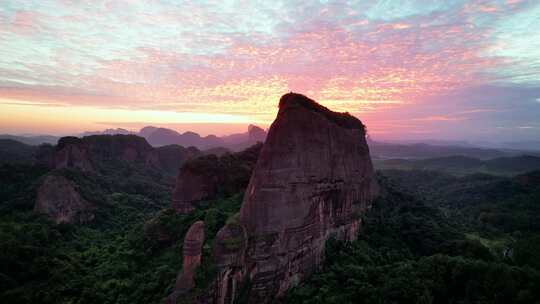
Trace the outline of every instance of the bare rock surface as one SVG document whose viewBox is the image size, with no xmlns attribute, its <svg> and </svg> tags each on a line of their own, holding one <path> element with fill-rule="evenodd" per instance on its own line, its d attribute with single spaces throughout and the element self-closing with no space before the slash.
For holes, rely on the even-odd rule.
<svg viewBox="0 0 540 304">
<path fill-rule="evenodd" d="M 50 175 L 45 178 L 43 183 L 38 190 L 36 203 L 34 209 L 35 212 L 47 215 L 56 223 L 85 223 L 91 221 L 94 217 L 92 205 L 88 202 L 84 200 L 76 190 L 74 183 L 62 176 L 56 175 Z"/>
<path fill-rule="evenodd" d="M 234 226 L 227 225 L 220 230 L 214 244 L 214 258 L 219 268 L 215 290 L 214 301 L 218 303 L 232 303 L 240 287 L 249 280 L 251 288 L 249 302 L 268 302 L 273 298 L 282 296 L 287 289 L 297 284 L 318 269 L 322 261 L 325 242 L 331 236 L 344 241 L 355 240 L 360 224 L 360 215 L 367 210 L 378 191 L 365 134 L 365 127 L 358 119 L 346 113 L 333 112 L 303 95 L 290 93 L 281 98 L 277 117 L 270 129 L 247 188 L 238 221 Z"/>
<path fill-rule="evenodd" d="M 182 269 L 177 278 L 176 281 L 173 293 L 168 297 L 166 303 L 176 303 L 176 299 L 181 295 L 184 294 L 190 290 L 195 286 L 194 279 L 196 271 L 201 263 L 202 253 L 202 247 L 205 239 L 204 226 L 204 221 L 197 221 L 191 225 L 185 236 L 183 244 L 183 258 Z"/>
<path fill-rule="evenodd" d="M 243 151 L 235 153 L 226 153 L 220 156 L 212 154 L 199 157 L 188 161 L 183 165 L 178 174 L 176 184 L 172 196 L 172 207 L 177 213 L 186 214 L 194 210 L 198 202 L 214 198 L 220 193 L 230 195 L 235 194 L 243 190 L 247 185 L 261 149 L 262 145 L 259 143 Z"/>
<path fill-rule="evenodd" d="M 119 134 L 115 135 L 93 135 L 80 138 L 76 137 L 64 137 L 59 140 L 57 146 L 46 149 L 42 148 L 38 156 L 38 162 L 47 165 L 53 169 L 61 169 L 68 168 L 77 169 L 86 172 L 95 172 L 108 163 L 123 162 L 163 171 L 174 175 L 185 161 L 196 157 L 202 155 L 201 151 L 194 147 L 185 148 L 181 146 L 175 145 L 164 146 L 156 148 L 152 147 L 144 138 L 134 135 L 128 135 Z"/>
</svg>

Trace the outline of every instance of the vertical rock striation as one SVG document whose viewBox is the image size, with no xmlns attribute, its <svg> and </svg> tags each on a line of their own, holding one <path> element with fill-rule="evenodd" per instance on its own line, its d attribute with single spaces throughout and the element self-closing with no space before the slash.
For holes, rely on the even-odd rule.
<svg viewBox="0 0 540 304">
<path fill-rule="evenodd" d="M 196 271 L 201 263 L 202 247 L 205 239 L 204 226 L 204 221 L 197 221 L 190 226 L 185 236 L 183 244 L 183 257 L 182 270 L 178 276 L 175 285 L 173 293 L 168 297 L 166 303 L 176 303 L 177 298 L 191 289 L 195 286 L 194 279 Z"/>
<path fill-rule="evenodd" d="M 219 231 L 214 244 L 214 256 L 219 270 L 215 288 L 215 302 L 220 303 L 231 303 L 237 295 L 240 285 L 250 283 L 249 302 L 267 302 L 273 298 L 281 296 L 290 287 L 298 283 L 317 269 L 321 264 L 325 242 L 331 236 L 344 241 L 355 240 L 360 224 L 360 215 L 368 209 L 378 190 L 365 136 L 365 128 L 361 121 L 346 113 L 335 113 L 300 94 L 288 93 L 281 98 L 277 117 L 271 127 L 248 185 L 237 224 L 228 224 Z"/>
<path fill-rule="evenodd" d="M 198 221 L 191 225 L 184 239 L 183 248 L 183 264 L 181 276 L 177 279 L 175 288 L 179 290 L 187 290 L 194 287 L 194 278 L 195 272 L 201 261 L 202 247 L 205 238 L 204 229 L 204 221 Z"/>
</svg>

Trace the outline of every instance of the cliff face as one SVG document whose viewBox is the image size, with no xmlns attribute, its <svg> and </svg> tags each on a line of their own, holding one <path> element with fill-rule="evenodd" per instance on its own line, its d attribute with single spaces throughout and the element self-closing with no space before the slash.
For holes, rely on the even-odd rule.
<svg viewBox="0 0 540 304">
<path fill-rule="evenodd" d="M 243 190 L 247 185 L 258 156 L 262 145 L 258 144 L 238 153 L 227 153 L 221 156 L 211 155 L 202 156 L 191 160 L 185 163 L 179 171 L 174 191 L 172 197 L 172 206 L 179 214 L 186 214 L 193 211 L 199 201 L 214 198 L 220 193 L 226 194 L 235 194 Z"/>
<path fill-rule="evenodd" d="M 181 169 L 178 175 L 176 184 L 172 196 L 172 206 L 179 214 L 186 214 L 194 210 L 197 202 L 214 196 L 218 192 L 217 188 L 220 180 L 217 175 L 213 174 L 213 170 L 201 170 L 201 168 L 197 168 L 197 165 L 203 165 L 203 160 L 212 163 L 217 162 L 217 158 L 213 155 L 210 157 L 204 157 L 204 159 L 200 159 L 194 163 L 184 165 Z"/>
<path fill-rule="evenodd" d="M 166 304 L 170 304 L 177 303 L 180 296 L 192 289 L 195 285 L 195 274 L 197 269 L 201 263 L 202 251 L 202 247 L 205 240 L 204 225 L 204 221 L 197 221 L 190 226 L 185 236 L 183 244 L 183 258 L 182 269 L 177 277 L 174 289 L 173 291 L 165 301 Z"/>
<path fill-rule="evenodd" d="M 234 228 L 227 224 L 219 233 L 216 239 L 214 254 L 219 267 L 215 298 L 218 303 L 231 303 L 239 286 L 249 278 L 251 286 L 250 301 L 267 302 L 276 296 L 280 296 L 290 287 L 298 283 L 318 268 L 322 260 L 325 241 L 331 236 L 348 241 L 355 239 L 361 223 L 359 215 L 368 209 L 378 190 L 366 140 L 364 126 L 359 120 L 345 113 L 333 112 L 302 95 L 289 93 L 281 98 L 278 116 L 271 127 L 248 185 L 240 213 L 239 222 Z M 227 235 L 240 243 L 232 250 L 225 250 L 223 244 L 227 242 Z"/>
<path fill-rule="evenodd" d="M 43 183 L 38 190 L 36 203 L 34 209 L 35 212 L 47 215 L 56 223 L 85 223 L 91 221 L 94 217 L 92 210 L 92 205 L 84 200 L 76 190 L 73 182 L 61 176 L 55 175 L 50 175 L 45 178 Z"/>
<path fill-rule="evenodd" d="M 133 135 L 93 135 L 81 138 L 73 137 L 64 137 L 60 139 L 56 147 L 49 149 L 42 149 L 38 157 L 38 162 L 46 164 L 53 169 L 74 168 L 87 172 L 97 171 L 99 166 L 111 161 L 115 162 L 120 161 L 130 163 L 135 163 L 174 174 L 183 163 L 187 160 L 202 154 L 199 150 L 193 147 L 187 148 L 175 145 L 166 146 L 154 148 L 148 144 L 144 138 Z"/>
<path fill-rule="evenodd" d="M 195 272 L 201 261 L 201 252 L 204 241 L 204 222 L 200 221 L 196 221 L 189 229 L 184 239 L 183 248 L 183 264 L 182 271 L 175 284 L 175 289 L 180 290 L 186 290 L 191 289 L 194 285 L 194 280 Z"/>
<path fill-rule="evenodd" d="M 69 168 L 76 168 L 85 171 L 94 171 L 95 163 L 111 160 L 120 160 L 128 162 L 134 162 L 138 161 L 143 162 L 149 157 L 153 149 L 144 139 L 133 135 L 94 135 L 81 138 L 73 137 L 65 137 L 60 139 L 53 152 L 51 159 L 52 163 L 48 164 L 54 169 Z"/>
</svg>

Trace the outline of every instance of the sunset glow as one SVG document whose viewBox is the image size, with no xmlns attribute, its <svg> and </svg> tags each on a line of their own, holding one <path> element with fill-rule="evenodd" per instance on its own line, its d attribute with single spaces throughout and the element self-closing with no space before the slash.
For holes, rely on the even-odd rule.
<svg viewBox="0 0 540 304">
<path fill-rule="evenodd" d="M 301 92 L 337 111 L 347 111 L 364 120 L 371 135 L 380 138 L 494 138 L 535 139 L 540 130 L 540 1 L 400 1 L 399 5 L 393 1 L 270 1 L 262 3 L 251 1 L 219 1 L 202 4 L 178 3 L 174 1 L 93 1 L 83 4 L 70 1 L 8 1 L 0 5 L 0 132 L 67 134 L 110 127 L 137 128 L 146 124 L 185 124 L 178 130 L 184 131 L 194 124 L 222 123 L 228 125 L 201 133 L 225 134 L 251 122 L 267 127 L 276 114 L 279 96 L 290 91 Z"/>
</svg>

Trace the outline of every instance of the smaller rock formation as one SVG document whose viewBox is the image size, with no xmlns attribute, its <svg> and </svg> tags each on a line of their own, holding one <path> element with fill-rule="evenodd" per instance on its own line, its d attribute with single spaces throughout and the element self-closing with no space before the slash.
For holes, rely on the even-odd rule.
<svg viewBox="0 0 540 304">
<path fill-rule="evenodd" d="M 122 162 L 159 170 L 172 175 L 176 174 L 178 170 L 184 162 L 192 158 L 202 155 L 201 151 L 194 147 L 185 148 L 178 145 L 163 146 L 158 148 L 153 148 L 144 138 L 134 135 L 94 135 L 81 138 L 73 137 L 64 137 L 59 140 L 57 146 L 44 146 L 39 149 L 37 155 L 37 163 L 46 165 L 52 169 L 62 169 L 66 168 L 77 169 L 86 172 L 98 172 L 105 167 L 111 167 L 106 164 Z"/>
<path fill-rule="evenodd" d="M 34 209 L 35 212 L 47 215 L 56 223 L 85 223 L 91 221 L 94 217 L 92 205 L 83 199 L 76 190 L 74 183 L 62 176 L 56 175 L 50 175 L 45 178 L 43 183 L 38 190 L 36 203 Z"/>
<path fill-rule="evenodd" d="M 255 125 L 249 125 L 248 128 L 248 141 L 251 143 L 264 142 L 266 138 L 267 134 L 265 130 Z"/>
<path fill-rule="evenodd" d="M 200 201 L 212 197 L 217 193 L 217 189 L 219 182 L 219 177 L 213 165 L 218 162 L 218 158 L 214 155 L 210 155 L 198 158 L 184 165 L 181 169 L 177 178 L 177 182 L 173 194 L 172 206 L 178 213 L 183 214 L 189 213 L 195 209 L 195 204 Z"/>
<path fill-rule="evenodd" d="M 191 225 L 185 236 L 183 244 L 183 258 L 182 271 L 178 276 L 176 281 L 174 290 L 167 300 L 168 303 L 175 303 L 177 297 L 185 293 L 194 287 L 194 278 L 196 270 L 201 263 L 202 247 L 205 239 L 204 226 L 204 221 L 198 221 Z"/>
<path fill-rule="evenodd" d="M 87 147 L 84 146 L 79 138 L 73 137 L 62 137 L 59 141 L 53 156 L 52 161 L 51 167 L 55 169 L 70 168 L 76 168 L 82 171 L 94 171 L 93 167 L 91 163 Z"/>
<path fill-rule="evenodd" d="M 537 171 L 533 171 L 522 174 L 514 177 L 513 179 L 520 185 L 529 188 L 536 187 L 540 187 L 540 170 L 535 170 Z"/>
<path fill-rule="evenodd" d="M 202 155 L 202 152 L 198 149 L 194 147 L 190 147 L 186 148 L 178 145 L 168 145 L 155 148 L 153 150 L 146 158 L 146 165 L 150 167 L 155 169 L 162 170 L 172 175 L 176 175 L 184 163 L 189 160 L 197 157 Z"/>
<path fill-rule="evenodd" d="M 250 176 L 258 157 L 263 144 L 259 144 L 237 153 L 227 153 L 219 157 L 212 154 L 199 157 L 186 162 L 180 170 L 172 197 L 172 206 L 179 214 L 186 214 L 194 210 L 197 203 L 203 200 L 213 199 L 220 193 L 227 195 L 235 194 L 242 191 L 247 186 Z"/>
<path fill-rule="evenodd" d="M 137 162 L 144 164 L 154 149 L 142 138 L 134 135 L 94 135 L 81 138 L 73 137 L 64 137 L 59 140 L 58 144 L 55 148 L 49 165 L 53 169 L 74 168 L 87 172 L 95 171 L 97 167 L 108 161 L 123 161 L 132 163 Z"/>
</svg>

